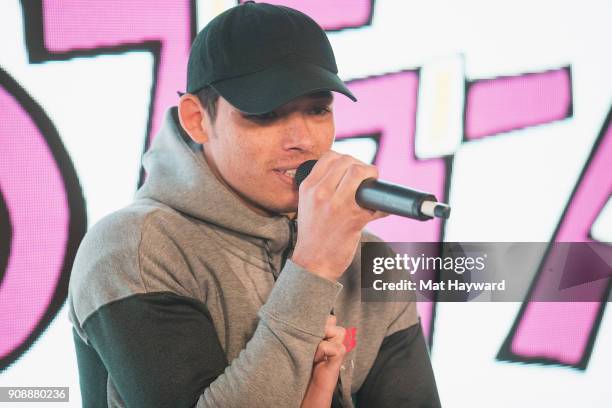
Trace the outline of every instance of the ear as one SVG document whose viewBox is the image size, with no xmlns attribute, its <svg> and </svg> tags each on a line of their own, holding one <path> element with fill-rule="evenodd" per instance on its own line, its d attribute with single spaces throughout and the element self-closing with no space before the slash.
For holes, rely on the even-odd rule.
<svg viewBox="0 0 612 408">
<path fill-rule="evenodd" d="M 203 144 L 207 142 L 209 138 L 210 121 L 206 110 L 201 104 L 197 96 L 187 93 L 180 97 L 178 108 L 178 113 L 180 124 L 187 134 L 197 143 Z"/>
</svg>

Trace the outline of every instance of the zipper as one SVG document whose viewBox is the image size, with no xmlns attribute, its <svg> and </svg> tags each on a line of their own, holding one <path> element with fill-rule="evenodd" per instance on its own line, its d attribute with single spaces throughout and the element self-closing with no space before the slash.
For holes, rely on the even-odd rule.
<svg viewBox="0 0 612 408">
<path fill-rule="evenodd" d="M 282 254 L 282 258 L 280 267 L 279 272 L 281 271 L 286 263 L 287 259 L 291 253 L 292 254 L 294 248 L 297 240 L 297 223 L 296 219 L 290 219 L 288 224 L 289 230 L 289 243 L 285 249 Z M 274 280 L 277 281 L 277 276 L 274 274 Z"/>
<path fill-rule="evenodd" d="M 290 244 L 291 250 L 292 252 L 294 248 L 296 243 L 297 237 L 297 230 L 298 226 L 296 218 L 290 220 L 289 229 L 290 227 Z"/>
</svg>

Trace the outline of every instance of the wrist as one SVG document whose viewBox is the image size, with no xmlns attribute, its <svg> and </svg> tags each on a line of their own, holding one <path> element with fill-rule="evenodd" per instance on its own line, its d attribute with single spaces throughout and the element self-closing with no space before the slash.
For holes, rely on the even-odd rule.
<svg viewBox="0 0 612 408">
<path fill-rule="evenodd" d="M 333 282 L 337 282 L 341 274 L 337 274 L 328 267 L 319 263 L 313 262 L 306 257 L 302 256 L 299 252 L 295 252 L 291 258 L 292 262 L 301 267 L 309 272 L 318 276 L 324 278 Z"/>
<path fill-rule="evenodd" d="M 301 408 L 314 408 L 327 407 L 331 406 L 333 399 L 333 393 L 326 390 L 319 390 L 309 385 L 308 389 L 306 393 L 302 402 Z"/>
</svg>

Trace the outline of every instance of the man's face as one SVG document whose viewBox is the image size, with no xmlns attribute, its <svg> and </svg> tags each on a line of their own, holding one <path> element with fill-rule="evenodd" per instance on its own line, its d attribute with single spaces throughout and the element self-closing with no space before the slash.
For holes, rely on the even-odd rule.
<svg viewBox="0 0 612 408">
<path fill-rule="evenodd" d="M 218 100 L 216 120 L 208 126 L 209 131 L 208 140 L 204 145 L 204 153 L 207 161 L 215 173 L 254 211 L 266 215 L 277 213 L 293 213 L 297 211 L 298 191 L 295 186 L 292 172 L 304 161 L 319 158 L 322 154 L 331 149 L 335 133 L 332 106 L 333 98 L 330 91 L 302 96 L 284 105 L 272 112 L 261 115 L 249 115 L 238 110 L 221 97 Z"/>
</svg>

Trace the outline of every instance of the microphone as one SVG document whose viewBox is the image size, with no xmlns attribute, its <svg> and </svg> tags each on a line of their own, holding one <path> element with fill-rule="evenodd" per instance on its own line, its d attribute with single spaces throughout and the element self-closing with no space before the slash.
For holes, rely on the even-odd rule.
<svg viewBox="0 0 612 408">
<path fill-rule="evenodd" d="M 373 210 L 380 210 L 387 213 L 406 217 L 422 221 L 433 219 L 434 217 L 448 219 L 450 215 L 451 208 L 446 204 L 438 202 L 435 196 L 432 194 L 412 189 L 388 182 L 382 181 L 372 178 L 368 178 L 361 183 L 356 192 L 355 199 L 359 206 Z M 298 188 L 304 179 L 309 175 L 317 160 L 308 160 L 300 165 L 297 169 L 295 175 L 295 182 Z"/>
</svg>

